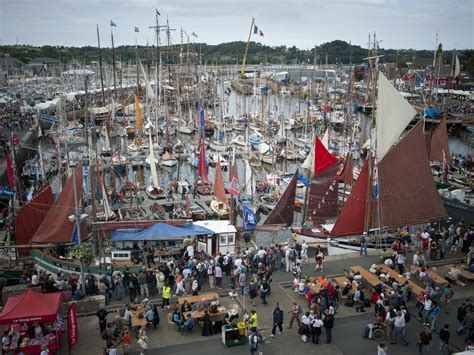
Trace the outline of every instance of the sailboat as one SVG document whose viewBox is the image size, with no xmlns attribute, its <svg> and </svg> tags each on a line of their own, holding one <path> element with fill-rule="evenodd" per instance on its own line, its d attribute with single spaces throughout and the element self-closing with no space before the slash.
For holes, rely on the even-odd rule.
<svg viewBox="0 0 474 355">
<path fill-rule="evenodd" d="M 106 221 L 113 220 L 117 217 L 116 216 L 115 212 L 111 209 L 109 202 L 107 193 L 102 177 L 99 175 L 101 194 L 102 192 L 102 210 L 96 211 L 96 215 L 95 216 L 97 221 Z"/>
<path fill-rule="evenodd" d="M 164 166 L 171 167 L 175 166 L 177 163 L 177 159 L 175 159 L 172 155 L 172 154 L 167 151 L 166 151 L 162 158 L 161 164 Z"/>
<path fill-rule="evenodd" d="M 103 129 L 104 135 L 104 139 L 102 147 L 101 152 L 102 157 L 105 157 L 110 158 L 112 155 L 112 149 L 110 145 L 109 135 L 106 127 L 105 125 Z"/>
<path fill-rule="evenodd" d="M 385 229 L 427 223 L 444 219 L 448 216 L 436 189 L 430 169 L 423 133 L 422 121 L 420 121 L 399 140 L 401 134 L 417 112 L 408 103 L 381 72 L 378 79 L 378 105 L 376 113 L 376 150 L 366 160 L 358 178 L 330 233 L 334 237 L 356 235 L 373 230 Z"/>
<path fill-rule="evenodd" d="M 229 205 L 227 201 L 227 197 L 225 192 L 224 185 L 220 163 L 219 160 L 216 165 L 213 193 L 215 197 L 210 203 L 210 207 L 213 212 L 216 213 L 219 218 L 228 218 L 230 212 Z"/>
<path fill-rule="evenodd" d="M 156 199 L 165 198 L 165 190 L 159 186 L 158 181 L 156 168 L 156 164 L 150 163 L 151 182 L 147 187 L 146 192 L 147 196 L 151 199 Z M 152 140 L 151 133 L 149 133 L 149 143 L 150 141 L 149 158 L 150 162 L 153 162 L 155 161 L 152 145 Z"/>
<path fill-rule="evenodd" d="M 276 231 L 283 227 L 290 227 L 293 223 L 294 218 L 295 200 L 297 181 L 298 175 L 298 171 L 296 171 L 293 176 L 289 184 L 285 190 L 283 194 L 277 203 L 263 223 L 259 228 L 259 230 L 263 230 Z"/>
<path fill-rule="evenodd" d="M 195 182 L 195 191 L 201 195 L 211 195 L 213 191 L 212 184 L 208 179 L 207 168 L 207 163 L 205 151 L 205 143 L 204 110 L 202 102 L 200 104 L 200 133 L 201 137 L 200 142 L 200 151 L 198 163 L 198 172 L 199 178 Z"/>
</svg>

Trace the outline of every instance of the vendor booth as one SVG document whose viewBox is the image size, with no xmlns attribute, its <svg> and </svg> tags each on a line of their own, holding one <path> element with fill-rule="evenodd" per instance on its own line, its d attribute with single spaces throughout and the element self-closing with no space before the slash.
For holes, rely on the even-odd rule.
<svg viewBox="0 0 474 355">
<path fill-rule="evenodd" d="M 10 351 L 16 353 L 17 350 L 25 354 L 40 354 L 42 345 L 46 343 L 50 354 L 54 354 L 59 349 L 61 337 L 63 329 L 63 321 L 60 315 L 61 297 L 61 292 L 47 293 L 42 293 L 29 289 L 20 295 L 9 297 L 0 315 L 0 326 L 9 331 L 11 344 Z"/>
<path fill-rule="evenodd" d="M 205 235 L 197 236 L 198 240 L 198 251 L 203 251 L 210 255 L 215 255 L 219 252 L 224 255 L 228 252 L 232 254 L 236 252 L 236 227 L 228 222 L 230 221 L 222 220 L 223 221 L 215 220 L 207 220 L 205 221 L 197 221 L 193 223 L 193 225 L 205 228 L 211 231 L 211 232 Z"/>
</svg>

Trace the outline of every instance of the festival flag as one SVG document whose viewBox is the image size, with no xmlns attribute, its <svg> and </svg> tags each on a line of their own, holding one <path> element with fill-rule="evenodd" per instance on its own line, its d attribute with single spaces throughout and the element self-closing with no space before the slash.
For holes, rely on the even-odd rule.
<svg viewBox="0 0 474 355">
<path fill-rule="evenodd" d="M 110 26 L 113 27 L 117 27 L 117 24 L 111 20 L 110 21 Z"/>
<path fill-rule="evenodd" d="M 264 37 L 264 33 L 260 30 L 259 31 L 259 36 Z"/>
<path fill-rule="evenodd" d="M 139 33 L 139 28 L 135 26 L 134 28 L 134 32 Z"/>
<path fill-rule="evenodd" d="M 196 37 L 197 39 L 198 35 L 194 32 L 192 32 L 192 36 Z"/>
<path fill-rule="evenodd" d="M 255 24 L 254 27 L 254 32 L 252 33 L 257 34 L 258 32 L 258 28 Z"/>
<path fill-rule="evenodd" d="M 77 316 L 76 307 L 75 303 L 72 303 L 68 311 L 68 339 L 69 351 L 78 341 L 78 327 Z"/>
<path fill-rule="evenodd" d="M 156 16 L 161 16 L 160 11 L 159 13 L 158 9 L 156 9 Z"/>
<path fill-rule="evenodd" d="M 255 231 L 256 229 L 257 219 L 256 221 L 256 216 L 252 210 L 248 207 L 247 206 L 243 206 L 243 214 L 242 218 L 243 222 L 243 229 L 246 231 Z"/>
<path fill-rule="evenodd" d="M 200 104 L 200 124 L 201 136 L 204 137 L 205 135 L 205 129 L 204 112 L 203 103 L 201 99 Z"/>
<path fill-rule="evenodd" d="M 10 152 L 8 149 L 6 152 L 6 162 L 7 174 L 10 188 L 12 189 L 16 188 L 15 187 L 14 170 L 11 158 Z"/>
</svg>

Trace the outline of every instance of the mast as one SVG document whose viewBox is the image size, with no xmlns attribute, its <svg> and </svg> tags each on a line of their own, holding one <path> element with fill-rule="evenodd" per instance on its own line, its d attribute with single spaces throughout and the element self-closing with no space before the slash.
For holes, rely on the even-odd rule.
<svg viewBox="0 0 474 355">
<path fill-rule="evenodd" d="M 114 93 L 114 99 L 117 103 L 117 98 L 116 79 L 116 71 L 115 52 L 114 43 L 113 30 L 111 25 L 111 35 L 112 53 L 112 57 L 113 75 Z"/>
<path fill-rule="evenodd" d="M 252 18 L 247 43 L 245 49 L 242 65 L 241 70 L 241 78 L 244 79 L 245 77 L 245 68 L 246 60 L 248 52 L 251 36 L 253 28 L 254 28 L 255 18 Z"/>
<path fill-rule="evenodd" d="M 100 77 L 101 85 L 102 99 L 105 104 L 105 95 L 104 86 L 103 71 L 102 56 L 100 42 L 100 37 L 98 23 L 97 25 L 97 31 L 98 49 L 99 63 Z"/>
</svg>

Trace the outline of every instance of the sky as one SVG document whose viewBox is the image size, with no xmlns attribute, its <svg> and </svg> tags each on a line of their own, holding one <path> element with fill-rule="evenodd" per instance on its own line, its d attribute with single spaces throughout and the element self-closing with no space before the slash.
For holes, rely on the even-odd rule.
<svg viewBox="0 0 474 355">
<path fill-rule="evenodd" d="M 247 39 L 252 18 L 265 37 L 252 35 L 252 40 L 271 46 L 284 45 L 307 49 L 338 38 L 366 48 L 369 34 L 375 31 L 381 48 L 404 49 L 434 49 L 436 42 L 436 32 L 444 49 L 474 49 L 474 0 L 298 0 L 74 0 L 0 0 L 0 44 L 62 45 L 73 46 L 97 45 L 96 24 L 100 26 L 102 47 L 110 47 L 110 19 L 118 25 L 113 28 L 115 45 L 135 44 L 135 39 L 142 45 L 156 42 L 155 32 L 148 27 L 155 24 L 155 7 L 160 11 L 160 25 L 169 20 L 170 27 L 176 29 L 171 35 L 173 44 L 180 43 L 180 27 L 190 35 L 193 31 L 199 36 L 190 40 L 214 44 Z M 140 33 L 133 32 L 136 25 Z"/>
</svg>

